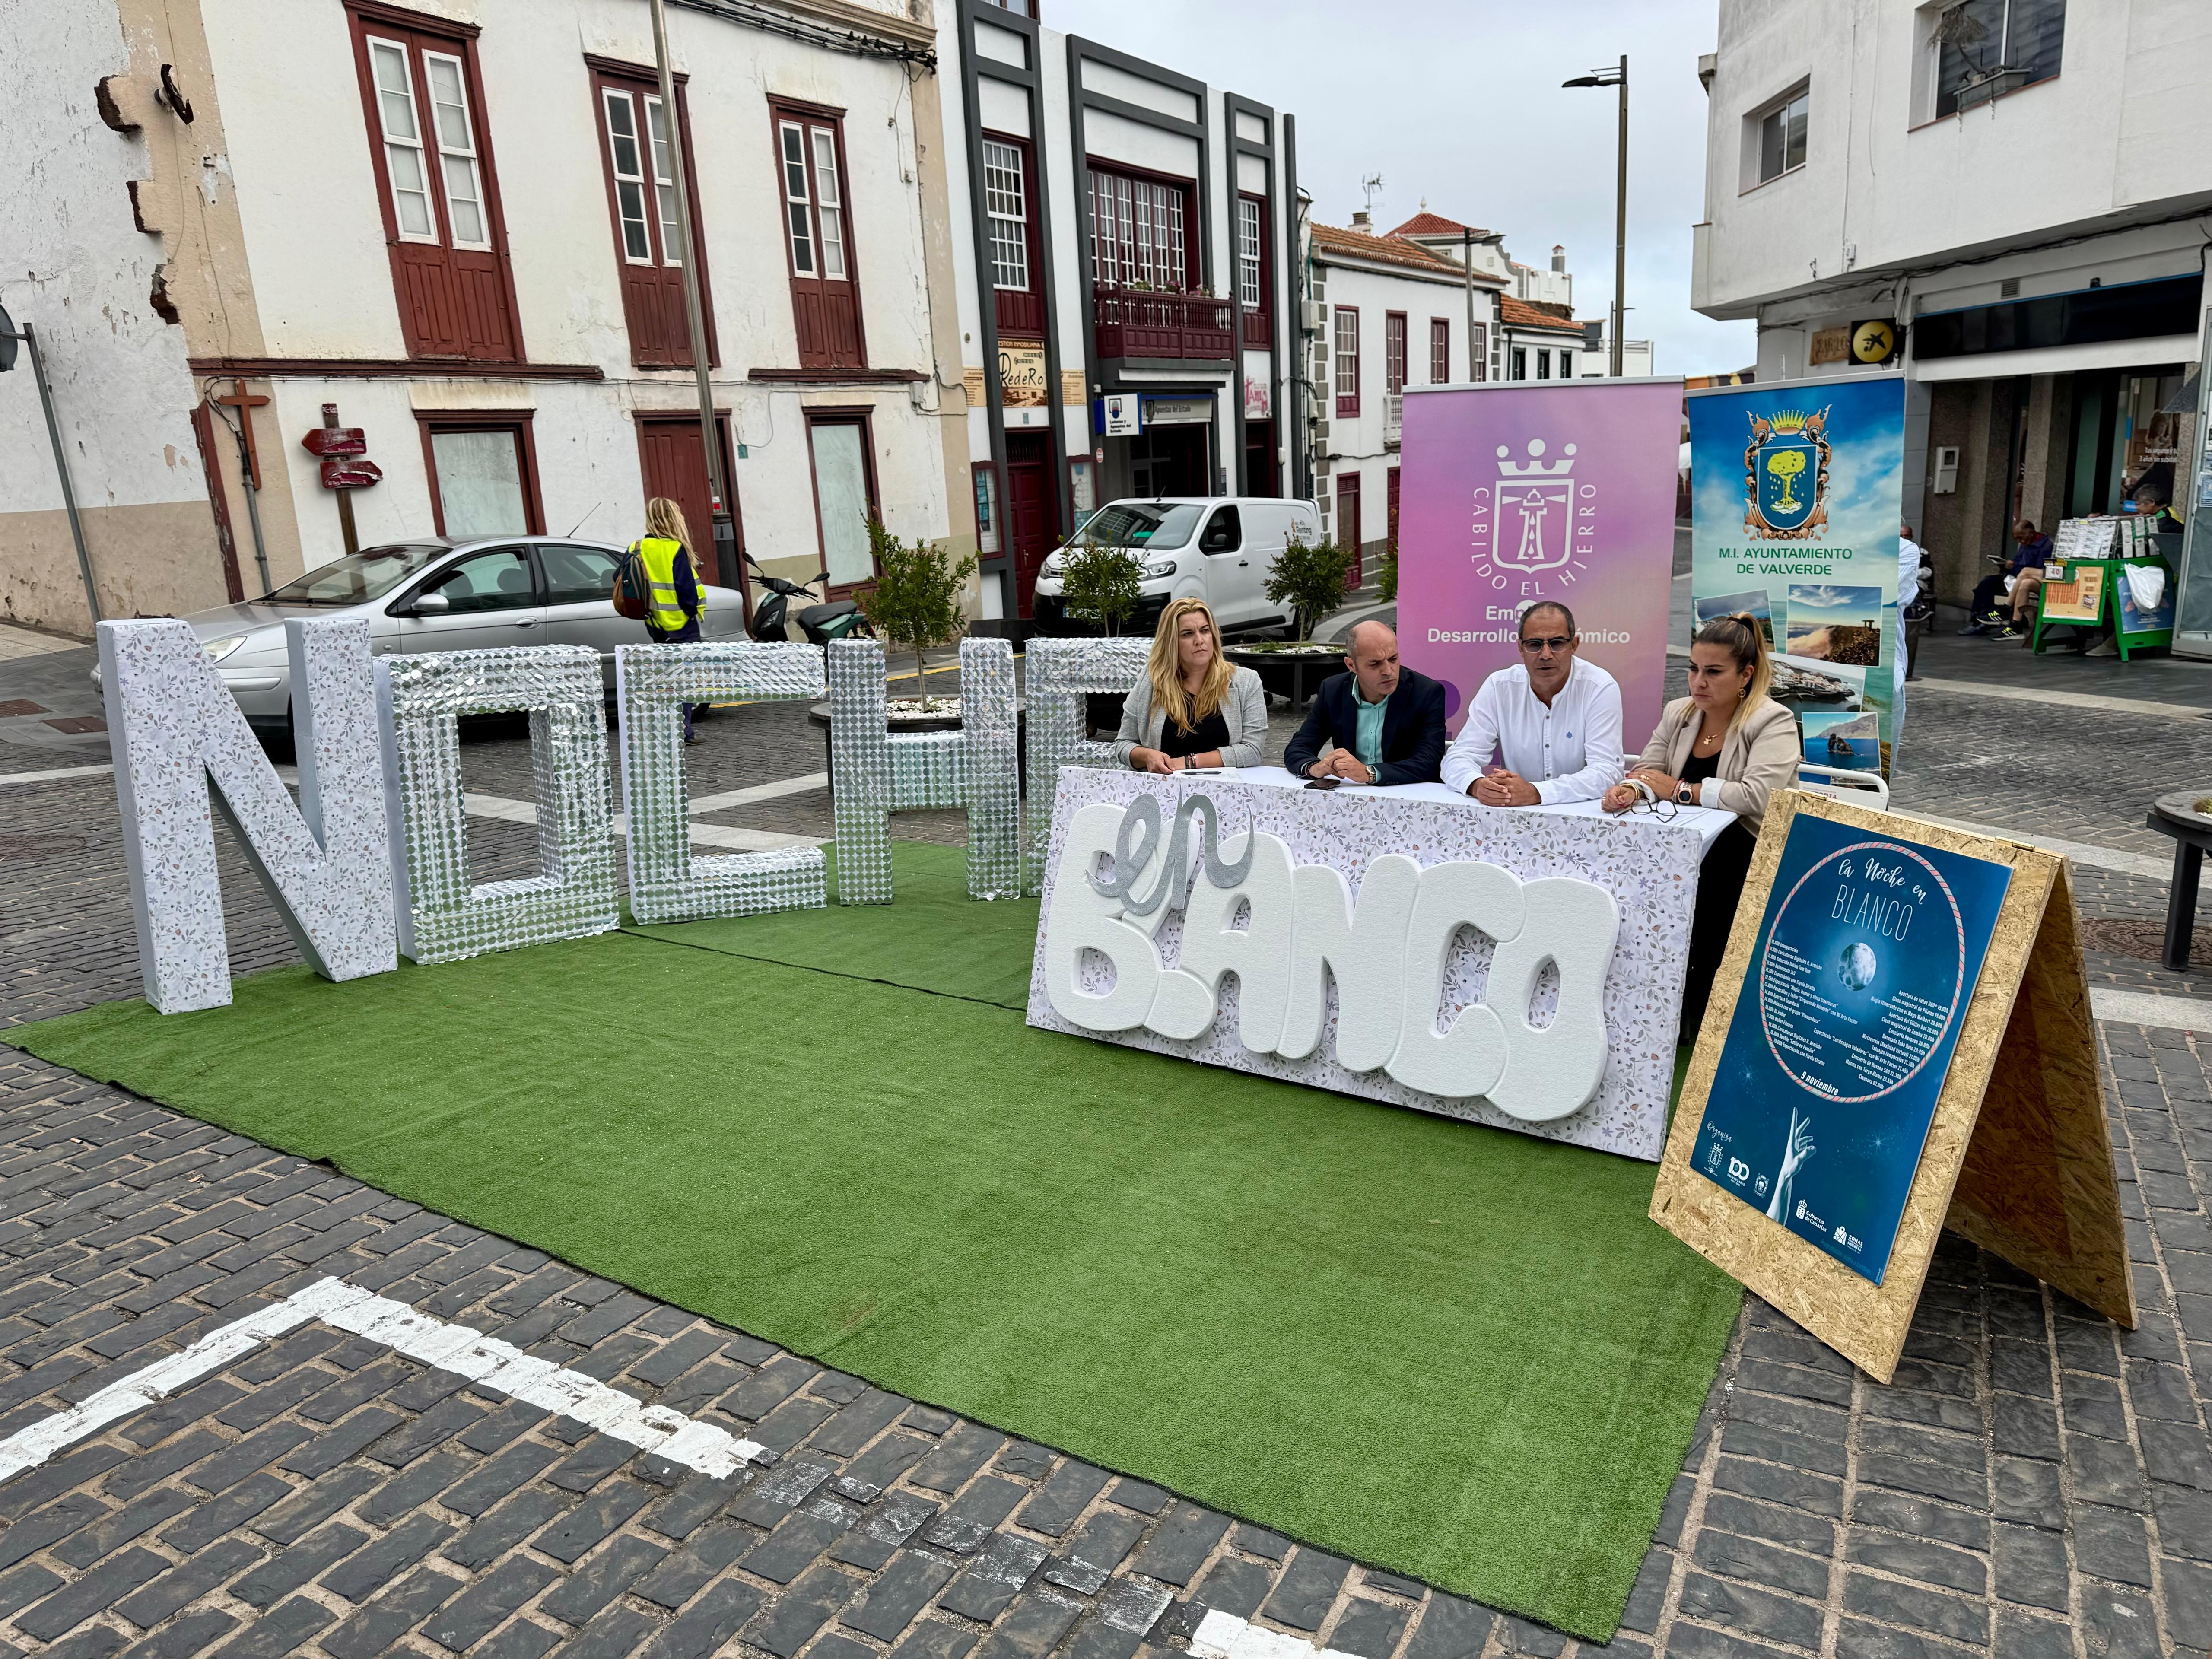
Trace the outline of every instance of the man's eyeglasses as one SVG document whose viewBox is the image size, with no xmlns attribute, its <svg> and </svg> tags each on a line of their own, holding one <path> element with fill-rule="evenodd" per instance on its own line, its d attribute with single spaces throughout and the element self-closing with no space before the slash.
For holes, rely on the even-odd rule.
<svg viewBox="0 0 2212 1659">
<path fill-rule="evenodd" d="M 1648 798 L 1639 790 L 1636 799 L 1632 801 L 1628 810 L 1632 814 L 1652 816 L 1659 822 L 1669 822 L 1677 816 L 1677 803 L 1671 799 L 1657 798 Z"/>
<path fill-rule="evenodd" d="M 1519 642 L 1522 649 L 1534 653 L 1541 653 L 1547 650 L 1555 653 L 1564 652 L 1573 641 L 1573 635 L 1536 637 L 1522 636 Z"/>
</svg>

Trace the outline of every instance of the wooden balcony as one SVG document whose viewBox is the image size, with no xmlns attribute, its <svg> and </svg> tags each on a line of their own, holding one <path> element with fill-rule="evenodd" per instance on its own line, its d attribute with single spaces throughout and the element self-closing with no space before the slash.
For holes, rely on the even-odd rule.
<svg viewBox="0 0 2212 1659">
<path fill-rule="evenodd" d="M 1273 349 L 1272 315 L 1268 312 L 1247 310 L 1243 316 L 1243 345 L 1249 349 L 1263 351 Z"/>
<path fill-rule="evenodd" d="M 1141 358 L 1224 361 L 1235 355 L 1234 308 L 1229 301 L 1188 293 L 1100 287 L 1094 290 L 1096 337 L 1100 359 Z"/>
</svg>

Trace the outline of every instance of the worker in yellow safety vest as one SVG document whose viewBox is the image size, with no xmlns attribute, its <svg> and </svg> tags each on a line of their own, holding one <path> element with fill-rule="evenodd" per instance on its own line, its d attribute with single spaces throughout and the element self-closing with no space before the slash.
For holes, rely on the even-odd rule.
<svg viewBox="0 0 2212 1659">
<path fill-rule="evenodd" d="M 678 644 L 701 641 L 706 602 L 689 548 L 688 528 L 680 506 L 670 498 L 656 497 L 648 501 L 646 517 L 647 534 L 631 546 L 642 562 L 649 586 L 650 608 L 645 619 L 648 633 L 655 644 Z M 684 742 L 694 742 L 693 705 L 684 705 Z"/>
</svg>

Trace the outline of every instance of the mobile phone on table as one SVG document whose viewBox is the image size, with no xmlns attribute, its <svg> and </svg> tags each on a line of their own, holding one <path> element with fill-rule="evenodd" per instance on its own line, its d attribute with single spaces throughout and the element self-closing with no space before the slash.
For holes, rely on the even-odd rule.
<svg viewBox="0 0 2212 1659">
<path fill-rule="evenodd" d="M 1333 790 L 1340 787 L 1344 781 L 1335 775 L 1309 780 L 1304 787 L 1313 790 Z"/>
</svg>

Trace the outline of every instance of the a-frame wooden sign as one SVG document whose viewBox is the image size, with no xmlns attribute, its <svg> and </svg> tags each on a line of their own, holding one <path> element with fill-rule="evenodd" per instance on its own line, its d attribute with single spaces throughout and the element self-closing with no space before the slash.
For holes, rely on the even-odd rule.
<svg viewBox="0 0 2212 1659">
<path fill-rule="evenodd" d="M 1652 1218 L 1883 1383 L 1891 1380 L 1944 1225 L 2130 1329 L 2136 1317 L 2069 870 L 2061 855 L 1791 790 L 1771 804 L 1671 1130 L 1650 1212 Z M 1819 1208 L 1856 1206 L 1887 1227 L 1864 1197 L 1887 1170 L 1893 1183 L 1886 1261 L 1867 1251 L 1849 1213 L 1833 1224 Z M 1954 917 L 1966 947 L 1946 1032 L 1936 1031 L 1937 996 L 1890 988 L 1889 971 L 1943 986 Z M 1863 1167 L 1847 1189 L 1832 1176 L 1810 1208 L 1802 1197 L 1827 1144 L 1850 1158 L 1855 1138 Z M 1875 1122 L 1916 1089 L 1934 1094 L 1923 1140 Z M 1784 1152 L 1771 1175 L 1760 1153 L 1779 1141 Z M 1976 877 L 1984 897 L 1978 933 L 1972 891 Z M 1847 1016 L 1855 994 L 1868 1012 L 1856 1026 Z M 1930 1045 L 1921 1068 L 1906 1072 L 1923 1038 Z"/>
</svg>

